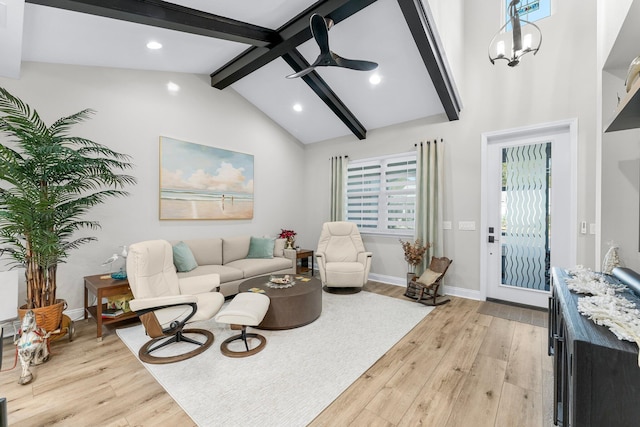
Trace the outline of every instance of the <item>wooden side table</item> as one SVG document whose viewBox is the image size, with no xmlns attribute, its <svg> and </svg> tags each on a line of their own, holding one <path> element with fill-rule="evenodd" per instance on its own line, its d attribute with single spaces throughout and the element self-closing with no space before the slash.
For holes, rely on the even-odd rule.
<svg viewBox="0 0 640 427">
<path fill-rule="evenodd" d="M 299 249 L 296 254 L 296 260 L 300 259 L 300 265 L 296 265 L 296 273 L 298 274 L 307 273 L 310 269 L 312 277 L 314 274 L 314 268 L 313 270 L 314 263 L 313 259 L 314 255 L 314 251 L 306 249 Z M 309 266 L 308 258 L 312 259 L 311 260 L 311 265 Z"/>
<path fill-rule="evenodd" d="M 116 280 L 107 275 L 108 278 L 102 278 L 106 275 L 95 275 L 84 277 L 84 319 L 88 319 L 89 315 L 95 319 L 97 323 L 97 342 L 102 341 L 102 326 L 118 323 L 138 316 L 132 311 L 123 313 L 115 318 L 103 318 L 102 313 L 107 305 L 102 303 L 103 298 L 128 293 L 130 289 L 128 280 Z M 97 297 L 97 304 L 93 306 L 89 306 L 89 291 Z"/>
</svg>

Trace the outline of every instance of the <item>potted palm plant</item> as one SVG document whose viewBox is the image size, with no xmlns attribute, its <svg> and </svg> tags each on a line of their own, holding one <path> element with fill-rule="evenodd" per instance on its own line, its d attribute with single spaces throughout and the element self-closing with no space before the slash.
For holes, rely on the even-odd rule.
<svg viewBox="0 0 640 427">
<path fill-rule="evenodd" d="M 45 309 L 54 305 L 60 314 L 47 315 L 46 319 L 58 319 L 41 326 L 50 332 L 60 325 L 64 301 L 56 299 L 58 264 L 65 262 L 71 250 L 96 239 L 95 237 L 77 236 L 76 232 L 86 229 L 94 230 L 100 227 L 99 222 L 84 219 L 90 208 L 112 197 L 126 196 L 125 186 L 136 182 L 135 178 L 120 172 L 132 168 L 129 156 L 115 152 L 105 146 L 83 138 L 71 136 L 67 133 L 72 126 L 87 119 L 93 112 L 90 108 L 59 119 L 49 126 L 45 124 L 36 111 L 4 89 L 0 87 L 0 132 L 4 137 L 0 142 L 0 243 L 15 265 L 25 268 L 26 284 L 26 303 L 22 309 Z"/>
</svg>

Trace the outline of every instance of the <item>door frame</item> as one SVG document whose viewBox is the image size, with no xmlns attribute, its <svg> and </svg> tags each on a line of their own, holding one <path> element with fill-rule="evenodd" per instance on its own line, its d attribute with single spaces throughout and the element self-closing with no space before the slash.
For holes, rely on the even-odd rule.
<svg viewBox="0 0 640 427">
<path fill-rule="evenodd" d="M 481 209 L 480 232 L 480 296 L 483 301 L 487 299 L 489 277 L 488 258 L 488 206 L 489 200 L 487 188 L 488 182 L 488 147 L 493 144 L 519 139 L 534 138 L 561 133 L 568 133 L 569 141 L 569 190 L 570 194 L 569 201 L 569 251 L 568 258 L 572 265 L 562 266 L 568 268 L 576 265 L 577 255 L 577 228 L 578 224 L 577 217 L 577 172 L 578 122 L 576 118 L 502 130 L 482 133 L 481 138 Z"/>
</svg>

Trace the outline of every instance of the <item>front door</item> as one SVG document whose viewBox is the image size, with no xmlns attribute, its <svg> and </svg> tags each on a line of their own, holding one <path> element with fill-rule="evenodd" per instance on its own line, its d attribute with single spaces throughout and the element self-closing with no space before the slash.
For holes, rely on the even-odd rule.
<svg viewBox="0 0 640 427">
<path fill-rule="evenodd" d="M 485 154 L 483 161 L 484 176 L 483 185 L 483 256 L 486 297 L 495 299 L 542 307 L 546 306 L 550 287 L 550 266 L 570 267 L 574 265 L 575 251 L 572 247 L 571 224 L 576 222 L 572 217 L 571 177 L 571 149 L 569 129 L 555 129 L 551 131 L 543 126 L 538 129 L 529 129 L 524 133 L 515 131 L 492 138 L 483 139 Z"/>
</svg>

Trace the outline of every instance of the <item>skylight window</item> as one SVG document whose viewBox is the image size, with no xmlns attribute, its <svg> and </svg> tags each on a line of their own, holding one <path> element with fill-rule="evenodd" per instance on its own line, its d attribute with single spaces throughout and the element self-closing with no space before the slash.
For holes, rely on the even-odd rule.
<svg viewBox="0 0 640 427">
<path fill-rule="evenodd" d="M 517 5 L 518 14 L 521 19 L 531 22 L 534 22 L 547 17 L 551 16 L 551 0 L 521 0 Z M 503 16 L 505 17 L 509 16 L 508 10 L 511 0 L 504 0 L 504 7 Z M 506 31 L 511 31 L 511 25 L 507 25 Z"/>
</svg>

